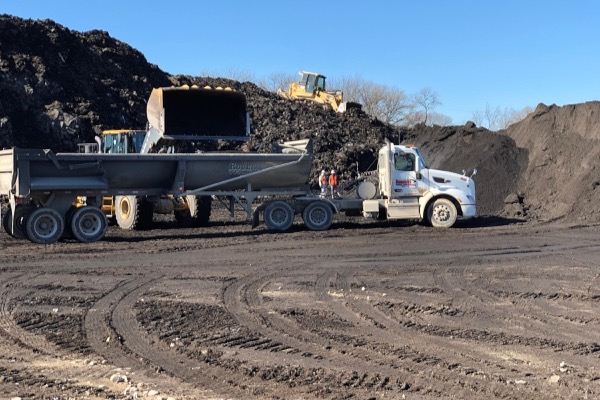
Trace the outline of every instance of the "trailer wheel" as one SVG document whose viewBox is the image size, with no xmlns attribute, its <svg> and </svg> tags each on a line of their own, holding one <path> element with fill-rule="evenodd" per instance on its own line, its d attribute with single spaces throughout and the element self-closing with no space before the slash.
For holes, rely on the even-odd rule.
<svg viewBox="0 0 600 400">
<path fill-rule="evenodd" d="M 291 205 L 284 201 L 273 201 L 266 206 L 264 213 L 264 219 L 268 228 L 279 231 L 286 231 L 292 226 L 294 218 L 294 211 L 291 206 Z"/>
<path fill-rule="evenodd" d="M 74 237 L 79 241 L 83 243 L 95 242 L 103 238 L 107 230 L 108 222 L 104 213 L 98 208 L 90 206 L 85 206 L 79 208 L 73 213 L 70 224 L 71 231 Z"/>
<path fill-rule="evenodd" d="M 449 228 L 453 226 L 457 219 L 457 209 L 453 202 L 447 199 L 440 198 L 437 199 L 428 206 L 426 216 L 429 223 L 436 228 Z"/>
<path fill-rule="evenodd" d="M 310 230 L 316 230 L 314 231 L 324 230 L 328 229 L 331 225 L 333 220 L 333 212 L 331 208 L 327 203 L 316 201 L 311 203 L 303 210 L 302 217 L 305 224 Z"/>
<path fill-rule="evenodd" d="M 15 224 L 11 231 L 12 215 L 12 211 L 10 206 L 8 206 L 6 211 L 2 218 L 2 222 L 3 228 L 10 236 L 16 239 L 26 239 L 26 234 L 23 223 L 25 217 L 27 213 L 31 212 L 34 208 L 30 206 L 24 205 L 19 205 L 16 207 Z"/>
<path fill-rule="evenodd" d="M 188 208 L 187 210 L 175 211 L 175 217 L 178 227 L 189 227 L 206 226 L 210 220 L 212 201 L 212 196 L 202 196 L 188 195 L 183 198 Z"/>
<path fill-rule="evenodd" d="M 118 226 L 122 229 L 129 230 L 142 229 L 146 229 L 151 226 L 153 213 L 152 204 L 143 200 L 136 196 L 115 196 L 115 215 Z"/>
<path fill-rule="evenodd" d="M 55 242 L 61 238 L 64 230 L 64 218 L 56 211 L 47 207 L 42 207 L 34 210 L 25 217 L 24 221 L 25 231 L 29 240 L 36 243 L 47 244 Z"/>
</svg>

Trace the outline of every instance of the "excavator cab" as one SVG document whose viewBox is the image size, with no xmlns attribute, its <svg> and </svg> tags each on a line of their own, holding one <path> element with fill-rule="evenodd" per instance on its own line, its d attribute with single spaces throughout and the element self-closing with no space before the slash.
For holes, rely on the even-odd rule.
<svg viewBox="0 0 600 400">
<path fill-rule="evenodd" d="M 102 134 L 101 148 L 103 153 L 124 154 L 140 153 L 146 133 L 146 131 L 140 130 L 104 130 Z"/>
</svg>

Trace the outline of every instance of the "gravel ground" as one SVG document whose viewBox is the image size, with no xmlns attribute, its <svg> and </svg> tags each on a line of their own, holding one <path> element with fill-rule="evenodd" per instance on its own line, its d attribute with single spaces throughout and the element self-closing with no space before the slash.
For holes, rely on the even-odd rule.
<svg viewBox="0 0 600 400">
<path fill-rule="evenodd" d="M 176 229 L 169 220 L 159 222 L 154 230 L 130 233 L 111 226 L 105 240 L 90 244 L 63 241 L 45 247 L 0 235 L 0 398 L 45 399 L 119 399 L 138 398 L 209 399 L 276 399 L 595 398 L 600 394 L 598 363 L 600 323 L 596 311 L 600 295 L 600 278 L 598 272 L 599 226 L 522 223 L 500 218 L 480 218 L 459 223 L 453 230 L 439 230 L 416 225 L 339 218 L 328 232 L 306 231 L 299 222 L 289 233 L 271 233 L 261 226 L 253 230 L 243 221 L 224 219 L 202 229 Z"/>
</svg>

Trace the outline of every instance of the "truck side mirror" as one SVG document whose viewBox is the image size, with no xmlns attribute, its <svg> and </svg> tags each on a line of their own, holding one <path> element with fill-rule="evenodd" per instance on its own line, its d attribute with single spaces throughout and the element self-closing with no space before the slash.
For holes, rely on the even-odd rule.
<svg viewBox="0 0 600 400">
<path fill-rule="evenodd" d="M 422 179 L 422 175 L 421 172 L 417 171 L 416 174 L 416 179 L 420 180 Z"/>
</svg>

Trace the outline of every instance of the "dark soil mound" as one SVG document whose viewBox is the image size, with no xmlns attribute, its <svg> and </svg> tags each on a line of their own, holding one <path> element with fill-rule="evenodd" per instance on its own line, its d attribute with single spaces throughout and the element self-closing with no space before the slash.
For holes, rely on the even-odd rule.
<svg viewBox="0 0 600 400">
<path fill-rule="evenodd" d="M 560 107 L 541 104 L 522 121 L 510 126 L 504 133 L 513 138 L 518 146 L 528 150 L 528 163 L 520 177 L 518 188 L 519 195 L 522 199 L 530 217 L 543 220 L 554 220 L 560 218 L 591 222 L 600 222 L 600 211 L 597 206 L 600 200 L 600 102 L 595 101 L 585 103 Z"/>
<path fill-rule="evenodd" d="M 431 167 L 457 172 L 465 171 L 469 176 L 474 168 L 477 168 L 476 181 L 478 213 L 482 215 L 499 214 L 509 217 L 523 218 L 524 214 L 523 210 L 516 210 L 504 211 L 504 201 L 508 195 L 517 190 L 517 184 L 524 167 L 527 163 L 527 152 L 522 149 L 518 149 L 513 139 L 503 135 L 495 133 L 483 128 L 477 128 L 471 122 L 464 126 L 428 127 L 419 125 L 407 131 L 404 139 L 405 143 L 413 143 L 421 148 L 426 156 Z"/>
<path fill-rule="evenodd" d="M 49 20 L 39 21 L 25 20 L 4 15 L 0 19 L 0 147 L 18 146 L 51 148 L 58 151 L 74 151 L 77 143 L 90 139 L 105 127 L 145 127 L 145 102 L 153 86 L 170 85 L 167 75 L 155 66 L 148 63 L 142 54 L 129 46 L 110 37 L 107 32 L 93 31 L 82 33 L 70 30 Z"/>
<path fill-rule="evenodd" d="M 590 210 L 594 200 L 598 200 L 598 178 L 593 176 L 598 154 L 598 105 L 591 103 L 562 110 L 556 107 L 542 108 L 503 133 L 494 133 L 470 123 L 464 126 L 436 127 L 417 126 L 409 129 L 399 129 L 372 118 L 359 109 L 351 109 L 342 115 L 312 103 L 287 101 L 250 83 L 217 78 L 170 75 L 149 63 L 140 52 L 100 31 L 76 32 L 48 20 L 36 21 L 1 15 L 0 23 L 0 149 L 13 146 L 47 148 L 57 151 L 76 151 L 78 142 L 92 142 L 94 137 L 106 128 L 127 128 L 144 129 L 146 125 L 146 101 L 153 87 L 187 84 L 231 87 L 246 94 L 252 123 L 252 139 L 239 148 L 239 144 L 222 142 L 208 145 L 210 150 L 268 151 L 268 144 L 279 141 L 313 138 L 316 157 L 311 183 L 315 184 L 319 170 L 334 168 L 341 171 L 342 184 L 352 182 L 358 173 L 376 168 L 376 153 L 386 139 L 396 143 L 413 143 L 421 147 L 431 167 L 470 174 L 473 168 L 479 169 L 476 177 L 479 213 L 550 219 L 572 214 L 599 219 L 600 213 Z"/>
</svg>

